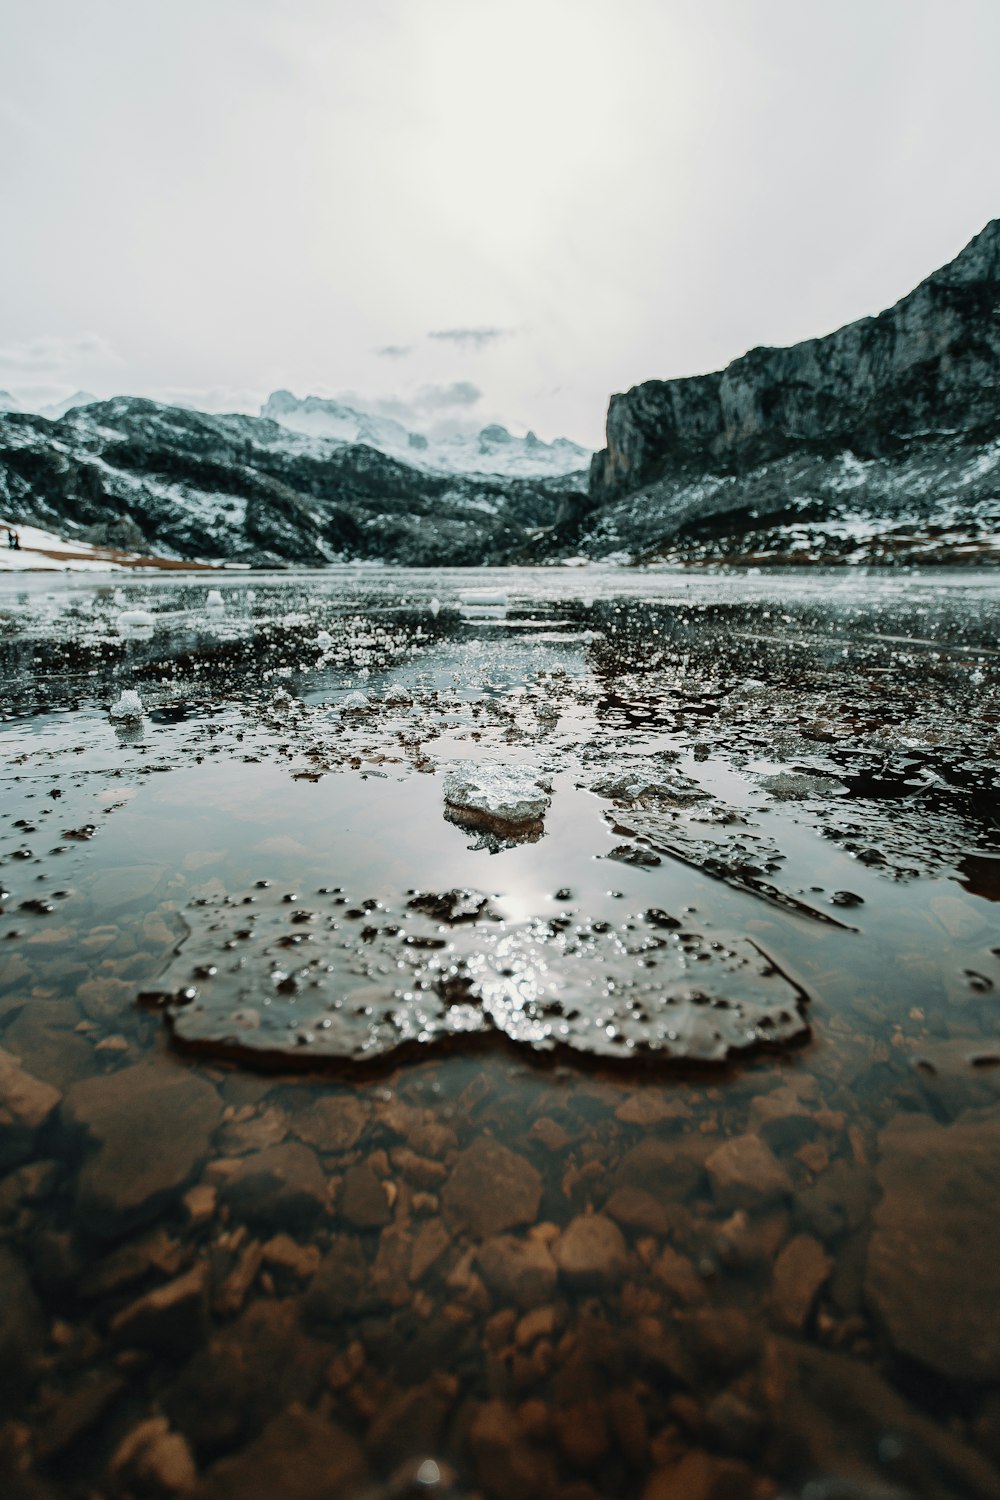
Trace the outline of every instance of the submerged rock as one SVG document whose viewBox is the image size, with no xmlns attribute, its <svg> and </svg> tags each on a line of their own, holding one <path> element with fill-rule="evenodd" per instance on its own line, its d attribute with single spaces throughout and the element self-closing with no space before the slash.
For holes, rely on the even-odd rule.
<svg viewBox="0 0 1000 1500">
<path fill-rule="evenodd" d="M 893 1120 L 879 1136 L 878 1181 L 884 1195 L 875 1209 L 865 1277 L 865 1297 L 899 1352 L 956 1381 L 1000 1381 L 1000 1262 L 995 1247 L 997 1184 L 1000 1180 L 1000 1112 L 994 1109 L 944 1127 L 927 1115 L 902 1115 Z"/>
<path fill-rule="evenodd" d="M 85 1227 L 95 1234 L 112 1237 L 155 1216 L 167 1201 L 183 1190 L 199 1162 L 208 1155 L 210 1137 L 221 1117 L 222 1107 L 214 1088 L 205 1081 L 179 1069 L 145 1062 L 106 1076 L 90 1078 L 69 1088 L 61 1108 L 66 1125 L 87 1135 L 94 1149 L 79 1173 L 76 1208 Z"/>
<path fill-rule="evenodd" d="M 528 1160 L 495 1141 L 485 1137 L 474 1142 L 459 1157 L 442 1193 L 442 1202 L 446 1218 L 453 1228 L 470 1231 L 475 1236 L 483 1238 L 496 1235 L 522 1224 L 530 1223 L 536 1216 L 542 1192 L 542 1178 Z"/>
</svg>

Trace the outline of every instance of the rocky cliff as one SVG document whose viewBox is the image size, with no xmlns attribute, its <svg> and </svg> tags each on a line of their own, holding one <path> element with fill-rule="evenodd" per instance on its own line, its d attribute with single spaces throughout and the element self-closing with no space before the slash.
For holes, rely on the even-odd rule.
<svg viewBox="0 0 1000 1500">
<path fill-rule="evenodd" d="M 611 398 L 607 420 L 607 447 L 592 459 L 591 496 L 600 501 L 633 492 L 675 471 L 697 469 L 736 475 L 769 460 L 849 449 L 859 460 L 894 457 L 935 436 L 953 436 L 957 430 L 973 441 L 984 442 L 1000 436 L 1000 220 L 994 220 L 948 265 L 933 274 L 889 310 L 789 348 L 756 348 L 716 373 L 684 379 L 646 382 Z"/>
</svg>

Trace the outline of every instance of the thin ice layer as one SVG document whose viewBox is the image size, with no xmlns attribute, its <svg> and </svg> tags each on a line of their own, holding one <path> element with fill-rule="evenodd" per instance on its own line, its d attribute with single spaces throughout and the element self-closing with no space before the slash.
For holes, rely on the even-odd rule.
<svg viewBox="0 0 1000 1500">
<path fill-rule="evenodd" d="M 752 941 L 668 925 L 656 910 L 627 917 L 620 925 L 578 919 L 568 910 L 550 919 L 510 925 L 497 919 L 486 898 L 466 891 L 389 908 L 371 899 L 354 904 L 343 892 L 322 892 L 306 905 L 262 889 L 250 896 L 228 896 L 193 906 L 187 914 L 193 935 L 168 974 L 162 1002 L 175 1037 L 182 1043 L 249 1058 L 288 1057 L 363 1061 L 387 1056 L 403 1047 L 426 1046 L 462 1035 L 498 1033 L 538 1051 L 562 1046 L 589 1055 L 625 1059 L 647 1056 L 714 1062 L 762 1044 L 786 1043 L 807 1033 L 804 992 Z M 197 969 L 188 954 L 199 954 Z"/>
</svg>

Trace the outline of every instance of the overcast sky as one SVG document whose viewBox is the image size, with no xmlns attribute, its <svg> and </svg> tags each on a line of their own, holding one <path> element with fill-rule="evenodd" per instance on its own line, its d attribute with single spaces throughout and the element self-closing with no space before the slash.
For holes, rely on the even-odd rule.
<svg viewBox="0 0 1000 1500">
<path fill-rule="evenodd" d="M 495 421 L 599 445 L 609 393 L 647 379 L 716 369 L 755 344 L 788 344 L 882 309 L 955 254 L 1000 208 L 1000 3 L 996 0 L 0 0 L 0 386 L 32 406 L 82 388 L 100 395 L 133 392 L 221 409 L 251 410 L 271 389 L 355 397 L 421 425 Z"/>
</svg>

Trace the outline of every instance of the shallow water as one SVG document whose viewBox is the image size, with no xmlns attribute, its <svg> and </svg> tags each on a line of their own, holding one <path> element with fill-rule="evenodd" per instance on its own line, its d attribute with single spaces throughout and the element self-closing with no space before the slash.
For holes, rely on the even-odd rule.
<svg viewBox="0 0 1000 1500">
<path fill-rule="evenodd" d="M 250 576 L 207 582 L 152 578 L 113 587 L 36 577 L 0 593 L 4 677 L 0 1046 L 8 1057 L 0 1084 L 0 1210 L 10 1305 L 0 1307 L 0 1345 L 9 1360 L 0 1466 L 27 1493 L 401 1493 L 416 1488 L 492 1495 L 986 1495 L 1000 1492 L 1000 1287 L 988 1247 L 1000 1160 L 998 587 L 990 575 L 682 575 L 593 569 L 434 573 L 345 568 L 321 575 Z M 459 764 L 521 766 L 551 791 L 541 826 L 468 828 L 444 802 L 445 774 Z M 140 691 L 145 719 L 116 727 L 106 710 L 124 688 Z"/>
</svg>

